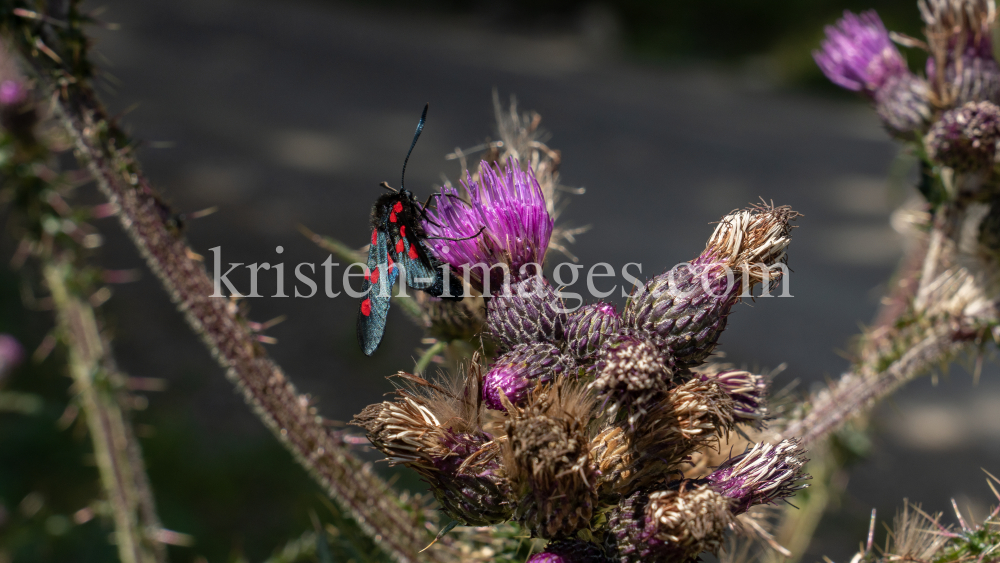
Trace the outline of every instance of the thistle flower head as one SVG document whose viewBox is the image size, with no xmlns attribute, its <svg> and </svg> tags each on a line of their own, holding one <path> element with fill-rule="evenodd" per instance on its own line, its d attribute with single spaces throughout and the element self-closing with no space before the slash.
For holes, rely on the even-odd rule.
<svg viewBox="0 0 1000 563">
<path fill-rule="evenodd" d="M 600 486 L 603 497 L 608 491 L 622 495 L 628 495 L 641 488 L 649 487 L 661 482 L 687 462 L 691 454 L 700 449 L 710 447 L 734 428 L 733 403 L 717 383 L 693 379 L 671 389 L 647 407 L 634 422 L 620 421 L 604 427 L 591 442 L 592 456 L 601 472 Z"/>
<path fill-rule="evenodd" d="M 470 525 L 488 525 L 509 520 L 512 510 L 506 500 L 506 483 L 499 457 L 499 445 L 480 426 L 479 375 L 474 365 L 463 385 L 452 383 L 447 389 L 414 376 L 399 374 L 413 383 L 412 388 L 399 390 L 397 400 L 370 405 L 355 417 L 352 423 L 365 428 L 370 442 L 387 456 L 391 463 L 402 463 L 417 471 L 428 484 L 445 512 L 453 518 Z"/>
<path fill-rule="evenodd" d="M 580 540 L 561 540 L 550 542 L 543 551 L 534 555 L 528 559 L 527 563 L 610 563 L 602 548 L 596 544 Z"/>
<path fill-rule="evenodd" d="M 603 349 L 599 370 L 590 387 L 604 402 L 607 415 L 612 419 L 620 409 L 630 411 L 629 422 L 632 425 L 645 410 L 646 404 L 664 391 L 672 373 L 665 364 L 660 351 L 651 341 L 634 336 L 621 335 Z"/>
<path fill-rule="evenodd" d="M 928 81 L 911 73 L 906 73 L 888 77 L 882 88 L 875 93 L 874 102 L 875 110 L 889 133 L 898 138 L 911 141 L 916 133 L 925 131 L 932 115 L 932 90 Z"/>
<path fill-rule="evenodd" d="M 703 552 L 716 553 L 721 546 L 724 532 L 734 520 L 729 500 L 708 486 L 690 481 L 672 482 L 669 489 L 653 491 L 641 490 L 625 498 L 609 515 L 607 551 L 615 555 L 623 563 L 635 563 L 653 561 L 686 561 Z"/>
<path fill-rule="evenodd" d="M 697 377 L 703 381 L 715 381 L 732 400 L 733 408 L 733 416 L 740 421 L 761 421 L 767 417 L 768 412 L 766 402 L 768 382 L 766 377 L 743 370 L 717 369 L 697 372 Z"/>
<path fill-rule="evenodd" d="M 535 271 L 543 261 L 553 229 L 553 220 L 549 214 L 543 193 L 531 169 L 522 170 L 516 160 L 510 159 L 503 165 L 482 163 L 479 180 L 474 180 L 469 172 L 462 183 L 468 196 L 468 201 L 462 200 L 455 188 L 443 187 L 435 210 L 428 212 L 429 220 L 423 224 L 430 237 L 465 238 L 469 240 L 428 240 L 432 252 L 442 261 L 457 271 L 467 270 L 472 285 L 477 291 L 494 294 L 503 290 L 504 276 L 501 266 L 507 268 L 510 281 L 541 273 Z"/>
<path fill-rule="evenodd" d="M 787 262 L 786 250 L 791 241 L 792 221 L 801 215 L 787 206 L 776 207 L 764 205 L 759 205 L 732 212 L 721 220 L 709 240 L 704 251 L 693 263 L 698 264 L 721 263 L 733 269 L 748 267 L 751 283 L 758 283 L 763 280 L 764 272 L 758 266 L 769 267 Z"/>
<path fill-rule="evenodd" d="M 17 339 L 8 334 L 0 333 L 0 381 L 22 362 L 25 354 L 23 348 Z"/>
<path fill-rule="evenodd" d="M 689 264 L 684 264 L 654 278 L 629 299 L 623 315 L 623 324 L 654 336 L 661 347 L 668 348 L 677 368 L 700 366 L 712 352 L 725 327 L 731 307 L 738 301 L 741 291 L 765 280 L 774 285 L 784 274 L 787 248 L 791 240 L 791 223 L 799 214 L 788 207 L 756 206 L 728 214 L 721 220 L 702 253 Z"/>
<path fill-rule="evenodd" d="M 490 298 L 487 304 L 487 326 L 490 335 L 500 351 L 510 350 L 519 344 L 542 342 L 561 342 L 565 336 L 565 328 L 568 322 L 566 310 L 562 300 L 542 276 L 533 276 L 510 285 L 510 291 Z"/>
<path fill-rule="evenodd" d="M 577 531 L 588 527 L 597 502 L 597 474 L 591 459 L 587 426 L 593 412 L 593 403 L 584 390 L 568 384 L 557 384 L 550 387 L 536 390 L 530 397 L 527 407 L 523 409 L 514 408 L 505 424 L 508 440 L 504 447 L 504 465 L 508 472 L 516 508 L 514 517 L 531 531 L 532 535 L 549 538 L 568 537 Z"/>
<path fill-rule="evenodd" d="M 969 102 L 960 107 L 943 112 L 939 120 L 934 123 L 925 137 L 925 144 L 928 155 L 931 159 L 962 172 L 986 169 L 992 167 L 996 160 L 998 143 L 1000 143 L 1000 108 L 991 102 Z"/>
<path fill-rule="evenodd" d="M 588 358 L 604 344 L 609 338 L 618 333 L 621 326 L 621 318 L 613 305 L 605 303 L 598 303 L 583 306 L 568 317 L 565 337 L 569 350 L 580 359 Z"/>
<path fill-rule="evenodd" d="M 1000 93 L 1000 68 L 993 56 L 990 28 L 996 17 L 994 0 L 920 0 L 919 5 L 931 54 L 927 62 L 927 74 L 929 81 L 933 84 L 942 104 L 959 105 L 972 101 L 995 101 Z"/>
<path fill-rule="evenodd" d="M 500 411 L 505 410 L 502 396 L 515 405 L 521 405 L 533 389 L 538 385 L 551 382 L 559 376 L 568 375 L 575 366 L 573 359 L 562 353 L 558 347 L 548 343 L 517 344 L 513 349 L 497 358 L 484 377 L 483 384 L 483 400 L 487 408 Z"/>
<path fill-rule="evenodd" d="M 717 439 L 725 438 L 735 427 L 734 402 L 717 381 L 703 381 L 699 379 L 691 379 L 671 389 L 668 394 L 671 410 L 680 431 L 687 439 L 699 441 L 701 446 L 706 446 Z"/>
<path fill-rule="evenodd" d="M 871 10 L 858 15 L 848 12 L 836 24 L 825 29 L 826 37 L 819 50 L 813 53 L 814 58 L 823 73 L 834 83 L 844 88 L 863 92 L 873 98 L 890 77 L 902 75 L 909 72 L 903 59 L 893 44 L 885 27 L 875 11 Z"/>
<path fill-rule="evenodd" d="M 804 456 L 804 451 L 796 440 L 785 440 L 775 445 L 759 443 L 745 453 L 727 460 L 712 473 L 706 479 L 716 491 L 733 501 L 733 509 L 737 515 L 745 512 L 754 505 L 771 503 L 793 495 L 796 491 L 809 486 L 801 482 L 810 477 L 801 471 L 808 460 Z"/>
</svg>

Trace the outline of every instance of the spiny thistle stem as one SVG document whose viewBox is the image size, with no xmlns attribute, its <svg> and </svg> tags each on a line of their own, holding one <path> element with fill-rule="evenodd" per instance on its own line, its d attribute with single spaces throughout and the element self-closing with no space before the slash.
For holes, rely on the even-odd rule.
<svg viewBox="0 0 1000 563">
<path fill-rule="evenodd" d="M 53 299 L 59 327 L 68 346 L 70 375 L 75 383 L 73 389 L 78 395 L 92 440 L 102 484 L 112 509 L 115 526 L 115 540 L 122 563 L 162 563 L 167 561 L 165 546 L 154 538 L 161 528 L 156 514 L 151 491 L 145 474 L 139 446 L 129 423 L 120 407 L 118 398 L 109 384 L 99 380 L 108 376 L 107 365 L 109 361 L 106 347 L 91 306 L 71 293 L 66 284 L 72 268 L 67 262 L 53 262 L 44 266 L 44 277 Z"/>
<path fill-rule="evenodd" d="M 900 357 L 880 372 L 864 375 L 865 370 L 847 372 L 831 389 L 818 392 L 810 401 L 811 409 L 803 418 L 791 421 L 774 440 L 797 438 L 805 445 L 822 438 L 834 431 L 851 418 L 870 409 L 879 400 L 891 394 L 905 383 L 970 345 L 968 339 L 947 326 L 938 326 L 930 331 L 924 339 L 912 346 Z"/>
<path fill-rule="evenodd" d="M 430 535 L 413 507 L 407 507 L 382 479 L 331 435 L 324 420 L 267 355 L 235 305 L 225 298 L 212 298 L 214 287 L 201 262 L 175 229 L 168 227 L 165 205 L 141 171 L 128 137 L 111 121 L 87 81 L 89 70 L 83 52 L 67 53 L 57 61 L 35 46 L 43 27 L 51 34 L 63 34 L 63 42 L 81 49 L 87 44 L 76 15 L 76 24 L 60 31 L 42 22 L 13 19 L 4 23 L 14 28 L 10 36 L 16 38 L 16 46 L 37 76 L 40 91 L 51 97 L 54 115 L 61 120 L 77 151 L 78 157 L 91 173 L 104 197 L 117 209 L 120 223 L 192 328 L 201 338 L 256 414 L 322 486 L 372 537 L 378 537 L 383 550 L 397 561 L 421 561 L 420 551 L 430 542 Z M 430 555 L 437 560 L 448 557 L 450 542 L 445 537 Z M 72 68 L 63 62 L 72 60 Z"/>
</svg>

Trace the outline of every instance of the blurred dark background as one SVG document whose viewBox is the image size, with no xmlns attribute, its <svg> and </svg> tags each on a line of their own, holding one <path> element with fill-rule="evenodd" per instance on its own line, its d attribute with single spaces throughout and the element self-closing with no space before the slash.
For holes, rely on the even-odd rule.
<svg viewBox="0 0 1000 563">
<path fill-rule="evenodd" d="M 759 370 L 788 365 L 775 382 L 778 389 L 798 380 L 797 393 L 821 384 L 847 368 L 851 339 L 871 317 L 903 247 L 888 214 L 909 196 L 908 165 L 865 104 L 826 85 L 809 54 L 843 9 L 877 8 L 890 29 L 917 35 L 920 23 L 914 2 L 771 1 L 660 2 L 648 0 L 602 4 L 568 1 L 404 1 L 115 0 L 89 3 L 119 30 L 94 29 L 103 98 L 140 141 L 146 173 L 178 210 L 188 212 L 218 205 L 219 213 L 190 223 L 186 235 L 199 253 L 221 245 L 224 262 L 321 262 L 328 256 L 296 231 L 299 223 L 360 248 L 368 239 L 367 215 L 384 179 L 394 185 L 421 107 L 431 102 L 428 125 L 410 163 L 407 186 L 422 196 L 460 170 L 443 155 L 494 136 L 492 91 L 542 115 L 551 146 L 563 152 L 562 183 L 586 188 L 586 195 L 568 196 L 562 225 L 593 225 L 572 248 L 582 264 L 641 262 L 646 277 L 697 255 L 720 216 L 761 197 L 803 212 L 791 251 L 791 298 L 760 299 L 737 306 L 720 348 L 729 362 Z M 173 561 L 263 559 L 284 541 L 310 528 L 309 511 L 330 518 L 319 491 L 252 415 L 137 256 L 114 220 L 103 220 L 99 262 L 107 268 L 142 270 L 141 281 L 116 287 L 106 309 L 118 361 L 127 374 L 166 379 L 167 391 L 148 394 L 148 408 L 136 415 L 164 526 L 194 537 L 194 546 L 170 548 Z M 804 560 L 846 561 L 864 538 L 872 506 L 887 520 L 906 498 L 943 511 L 952 497 L 982 516 L 990 498 L 980 467 L 1000 472 L 1000 381 L 989 362 L 979 386 L 959 367 L 948 377 L 918 380 L 879 410 L 872 446 L 847 475 L 847 494 L 824 520 Z M 87 436 L 79 424 L 65 425 L 69 383 L 58 351 L 41 363 L 26 363 L 3 384 L 6 389 L 40 394 L 45 406 L 33 416 L 0 413 L 0 537 L 18 561 L 105 561 L 114 557 L 107 521 L 73 524 L 72 515 L 100 494 Z M 317 396 L 324 416 L 344 421 L 392 388 L 383 376 L 412 367 L 421 334 L 398 310 L 391 313 L 384 343 L 373 359 L 362 356 L 353 333 L 357 302 L 341 298 L 252 299 L 251 316 L 260 322 L 285 314 L 289 319 L 267 332 L 279 341 L 269 350 L 300 388 Z M 14 333 L 33 351 L 51 327 L 49 312 L 28 310 L 16 272 L 0 271 L 0 331 Z M 400 471 L 400 485 L 421 488 L 412 475 Z M 5 264 L 14 248 L 7 237 L 0 244 Z M 99 202 L 93 187 L 86 187 L 80 201 Z M 261 294 L 273 294 L 273 282 L 262 275 Z"/>
</svg>

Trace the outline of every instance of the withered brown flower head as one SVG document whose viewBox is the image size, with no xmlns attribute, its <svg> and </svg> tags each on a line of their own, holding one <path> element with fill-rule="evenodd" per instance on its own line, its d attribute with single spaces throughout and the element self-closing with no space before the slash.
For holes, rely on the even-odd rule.
<svg viewBox="0 0 1000 563">
<path fill-rule="evenodd" d="M 590 387 L 602 400 L 608 417 L 613 418 L 620 409 L 630 411 L 629 423 L 634 424 L 649 402 L 664 391 L 672 373 L 665 364 L 660 349 L 648 340 L 633 336 L 621 335 L 604 348 L 598 372 Z"/>
<path fill-rule="evenodd" d="M 592 416 L 593 400 L 580 388 L 567 383 L 537 389 L 529 399 L 528 405 L 523 409 L 511 405 L 510 417 L 505 424 L 508 440 L 504 448 L 504 464 L 507 469 L 515 501 L 515 518 L 536 536 L 551 538 L 569 537 L 579 529 L 588 528 L 597 504 L 597 474 L 591 458 L 587 425 Z"/>
<path fill-rule="evenodd" d="M 687 481 L 671 483 L 671 489 L 653 491 L 641 490 L 624 499 L 609 515 L 608 552 L 616 552 L 621 563 L 636 563 L 685 561 L 703 552 L 716 553 L 721 546 L 725 530 L 734 521 L 729 500 L 706 485 Z"/>
<path fill-rule="evenodd" d="M 417 471 L 428 484 L 445 512 L 454 519 L 472 525 L 485 525 L 499 523 L 511 518 L 512 508 L 507 501 L 506 484 L 499 458 L 500 446 L 480 425 L 481 411 L 478 367 L 474 364 L 463 384 L 454 383 L 448 388 L 438 386 L 410 374 L 399 374 L 411 383 L 411 388 L 397 390 L 397 400 L 370 405 L 355 417 L 352 423 L 365 428 L 370 442 L 387 456 L 391 463 L 402 463 Z"/>
</svg>

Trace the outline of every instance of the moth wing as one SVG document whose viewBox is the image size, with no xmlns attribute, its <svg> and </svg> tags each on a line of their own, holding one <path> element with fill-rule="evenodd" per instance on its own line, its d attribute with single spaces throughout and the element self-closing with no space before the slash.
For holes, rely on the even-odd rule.
<svg viewBox="0 0 1000 563">
<path fill-rule="evenodd" d="M 412 288 L 424 290 L 434 285 L 438 280 L 440 273 L 435 264 L 430 261 L 425 249 L 420 241 L 414 242 L 406 239 L 404 252 L 400 261 L 405 265 L 407 280 L 407 285 Z M 425 252 L 411 252 L 411 249 L 417 249 L 424 250 Z"/>
<path fill-rule="evenodd" d="M 383 337 L 391 295 L 391 287 L 398 275 L 398 270 L 387 271 L 389 237 L 384 230 L 376 230 L 374 239 L 375 243 L 370 246 L 367 264 L 369 274 L 377 272 L 377 277 L 370 276 L 363 281 L 362 288 L 364 295 L 359 311 L 357 323 L 357 332 L 360 346 L 366 355 L 371 356 L 379 345 Z"/>
</svg>

